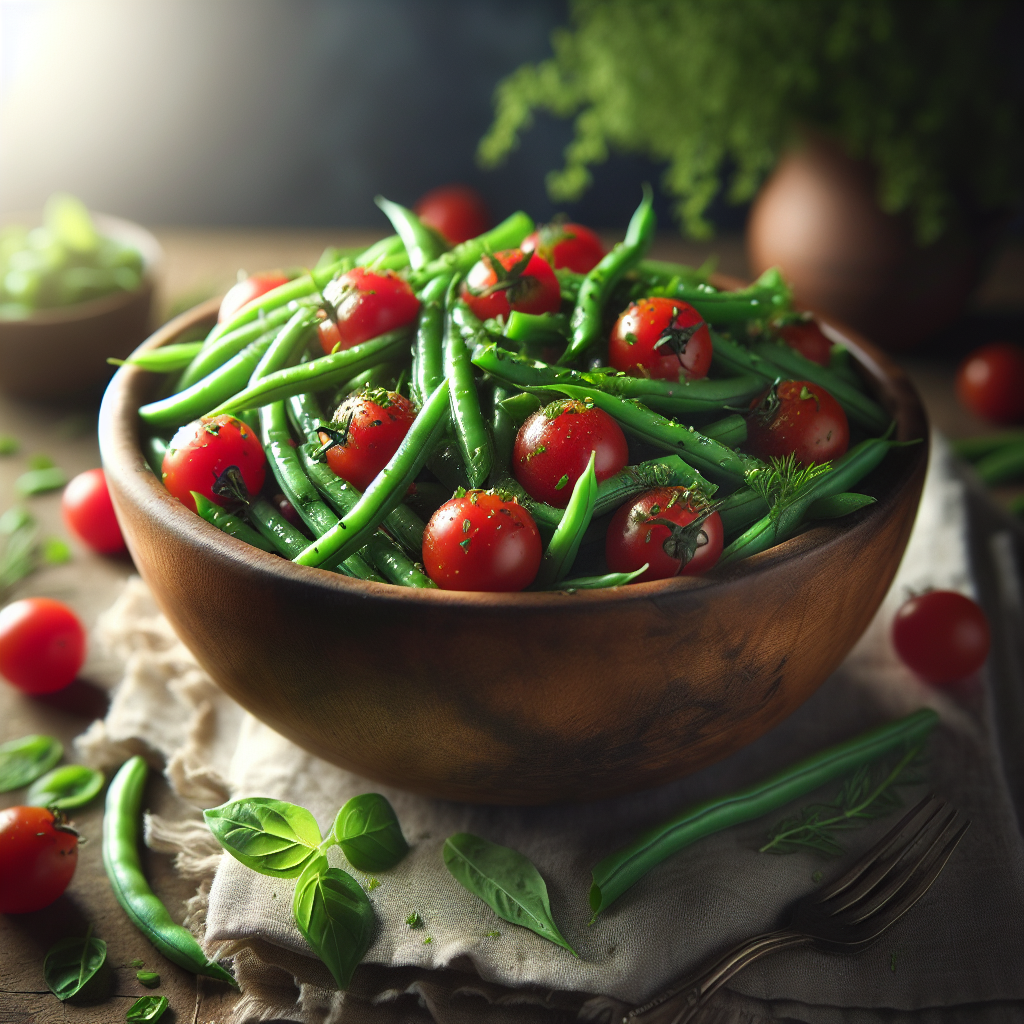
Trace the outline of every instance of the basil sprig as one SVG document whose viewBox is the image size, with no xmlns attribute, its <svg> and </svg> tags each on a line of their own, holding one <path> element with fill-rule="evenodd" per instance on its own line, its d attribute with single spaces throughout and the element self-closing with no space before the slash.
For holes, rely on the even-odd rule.
<svg viewBox="0 0 1024 1024">
<path fill-rule="evenodd" d="M 480 898 L 503 920 L 525 927 L 576 955 L 575 951 L 563 937 L 553 919 L 546 885 L 542 877 L 530 860 L 518 852 L 469 833 L 458 833 L 446 839 L 443 850 L 444 861 L 452 875 L 469 891 Z"/>
<path fill-rule="evenodd" d="M 218 842 L 237 860 L 261 874 L 282 878 L 297 877 L 302 873 L 308 861 L 316 852 L 322 840 L 316 820 L 308 810 L 296 805 L 268 798 L 246 798 L 203 811 L 206 821 Z"/>
<path fill-rule="evenodd" d="M 33 734 L 0 745 L 0 792 L 5 792 L 26 786 L 53 767 L 60 759 L 63 753 L 63 746 L 55 737 L 38 734 Z"/>
<path fill-rule="evenodd" d="M 154 1022 L 160 1019 L 169 1006 L 167 996 L 142 996 L 126 1011 L 126 1021 L 130 1024 L 136 1024 L 136 1022 Z"/>
<path fill-rule="evenodd" d="M 107 946 L 103 940 L 93 937 L 91 924 L 85 936 L 68 938 L 59 941 L 50 948 L 44 959 L 43 969 L 45 982 L 56 997 L 63 1002 L 77 997 L 88 998 L 101 995 L 99 988 L 104 985 L 105 978 L 99 973 L 106 960 Z"/>
<path fill-rule="evenodd" d="M 97 795 L 103 787 L 105 780 L 103 773 L 97 770 L 79 765 L 66 765 L 51 770 L 36 780 L 29 788 L 25 800 L 26 805 L 46 807 L 65 810 L 85 805 Z"/>
<path fill-rule="evenodd" d="M 409 849 L 394 811 L 388 800 L 375 792 L 352 797 L 339 811 L 331 833 L 352 866 L 363 872 L 385 871 L 393 867 L 405 856 Z"/>
</svg>

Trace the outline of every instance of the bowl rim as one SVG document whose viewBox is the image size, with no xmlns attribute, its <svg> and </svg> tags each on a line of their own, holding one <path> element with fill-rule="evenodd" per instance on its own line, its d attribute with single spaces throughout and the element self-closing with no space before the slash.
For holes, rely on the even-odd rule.
<svg viewBox="0 0 1024 1024">
<path fill-rule="evenodd" d="M 237 564 L 238 571 L 257 570 L 288 584 L 318 587 L 339 597 L 372 600 L 384 604 L 504 610 L 583 609 L 593 605 L 622 605 L 664 599 L 680 593 L 730 585 L 745 578 L 772 571 L 783 562 L 804 557 L 813 549 L 825 550 L 861 532 L 867 540 L 876 522 L 896 501 L 903 488 L 927 462 L 929 447 L 928 423 L 924 407 L 905 372 L 876 346 L 833 318 L 815 313 L 825 333 L 834 341 L 846 345 L 867 376 L 868 383 L 896 423 L 895 440 L 921 440 L 912 450 L 907 472 L 874 503 L 837 521 L 824 521 L 764 551 L 696 577 L 682 576 L 595 590 L 518 592 L 457 591 L 408 587 L 356 579 L 322 569 L 297 565 L 286 558 L 254 547 L 215 528 L 171 495 L 152 471 L 140 445 L 141 423 L 131 397 L 145 390 L 144 369 L 127 364 L 120 367 L 108 385 L 99 414 L 99 437 L 103 465 L 136 506 L 157 519 L 161 528 L 186 537 L 194 550 L 218 549 L 219 557 Z M 169 343 L 185 331 L 214 321 L 220 300 L 215 297 L 167 322 L 135 350 L 148 351 Z M 741 280 L 714 274 L 711 282 L 726 289 L 742 286 Z"/>
<path fill-rule="evenodd" d="M 47 327 L 85 320 L 102 316 L 129 303 L 145 292 L 155 287 L 159 270 L 164 260 L 163 250 L 157 238 L 148 230 L 135 222 L 107 214 L 90 211 L 93 221 L 100 233 L 129 244 L 138 250 L 143 259 L 143 273 L 139 286 L 131 291 L 118 291 L 69 306 L 53 307 L 36 311 L 24 318 L 0 319 L 0 326 L 35 327 Z M 6 223 L 15 225 L 25 219 L 25 215 L 14 214 Z M 39 214 L 34 214 L 33 219 L 38 222 Z"/>
</svg>

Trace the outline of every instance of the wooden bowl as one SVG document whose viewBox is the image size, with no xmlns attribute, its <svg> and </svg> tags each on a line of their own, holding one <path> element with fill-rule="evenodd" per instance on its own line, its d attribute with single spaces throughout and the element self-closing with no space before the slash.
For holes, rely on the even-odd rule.
<svg viewBox="0 0 1024 1024">
<path fill-rule="evenodd" d="M 108 357 L 125 358 L 148 336 L 153 326 L 152 311 L 156 271 L 162 256 L 160 245 L 148 231 L 128 221 L 97 214 L 93 218 L 100 233 L 134 246 L 143 256 L 144 274 L 141 285 L 132 292 L 118 292 L 72 306 L 42 310 L 23 320 L 0 320 L 0 387 L 7 395 L 32 400 L 51 401 L 100 395 L 114 370 L 106 361 Z"/>
<path fill-rule="evenodd" d="M 500 804 L 536 804 L 594 799 L 657 785 L 704 767 L 749 743 L 793 712 L 838 665 L 871 620 L 897 569 L 914 520 L 927 462 L 928 442 L 894 449 L 862 486 L 879 501 L 841 521 L 820 525 L 763 553 L 696 578 L 685 577 L 591 592 L 496 594 L 419 590 L 359 581 L 301 566 L 228 537 L 188 510 L 159 484 L 140 451 L 138 407 L 148 400 L 156 378 L 136 368 L 122 367 L 106 390 L 99 423 L 101 451 L 113 500 L 134 561 L 175 629 L 213 679 L 247 710 L 312 753 L 377 781 L 435 797 Z M 872 345 L 837 325 L 827 328 L 850 347 L 880 400 L 896 419 L 898 440 L 928 437 L 923 407 L 903 373 Z M 218 304 L 209 302 L 163 327 L 144 347 L 164 345 L 197 325 L 212 323 Z"/>
</svg>

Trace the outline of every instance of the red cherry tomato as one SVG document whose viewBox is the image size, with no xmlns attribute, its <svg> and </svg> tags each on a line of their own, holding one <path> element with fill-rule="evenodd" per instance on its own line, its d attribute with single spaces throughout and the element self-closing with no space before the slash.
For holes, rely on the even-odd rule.
<svg viewBox="0 0 1024 1024">
<path fill-rule="evenodd" d="M 959 367 L 956 379 L 957 394 L 961 404 L 977 415 L 998 424 L 1006 425 L 1024 422 L 1024 347 L 1006 342 L 999 342 L 983 346 L 968 356 Z"/>
<path fill-rule="evenodd" d="M 628 463 L 628 446 L 624 434 L 616 421 L 601 409 L 587 406 L 579 400 L 567 399 L 555 402 L 532 414 L 520 427 L 514 446 L 512 463 L 515 477 L 533 498 L 560 508 L 566 507 L 575 484 L 586 469 L 592 451 L 596 452 L 595 473 L 599 483 L 618 472 Z"/>
<path fill-rule="evenodd" d="M 564 268 L 584 275 L 594 268 L 606 253 L 598 236 L 587 227 L 573 223 L 551 223 L 543 226 L 526 237 L 520 246 L 523 252 L 536 252 L 555 268 Z"/>
<path fill-rule="evenodd" d="M 957 592 L 940 590 L 928 592 L 910 599 L 901 606 L 893 620 L 892 633 L 893 644 L 901 660 L 916 674 L 933 685 L 944 686 L 961 680 L 981 667 L 988 655 L 990 644 L 990 629 L 984 612 L 974 601 Z"/>
<path fill-rule="evenodd" d="M 13 806 L 0 811 L 0 913 L 25 913 L 41 909 L 53 903 L 66 889 L 75 871 L 78 853 L 78 834 L 66 824 L 62 815 L 41 807 Z"/>
<path fill-rule="evenodd" d="M 86 647 L 86 634 L 82 623 L 69 607 L 53 599 L 39 597 L 15 601 L 0 610 L 0 674 L 16 687 L 26 693 L 36 695 L 54 692 L 68 686 L 77 676 L 85 659 Z"/>
<path fill-rule="evenodd" d="M 633 375 L 673 380 L 704 378 L 707 374 L 712 360 L 712 344 L 708 329 L 697 310 L 685 302 L 659 297 L 642 299 L 627 308 L 617 320 L 610 337 L 609 360 L 614 368 Z"/>
<path fill-rule="evenodd" d="M 289 277 L 277 272 L 267 272 L 253 275 L 238 282 L 226 293 L 219 308 L 218 323 L 225 323 L 232 319 L 241 308 L 254 299 L 289 281 Z"/>
<path fill-rule="evenodd" d="M 223 506 L 243 497 L 242 490 L 253 496 L 261 490 L 265 478 L 266 460 L 260 441 L 249 426 L 235 417 L 222 414 L 202 418 L 179 428 L 171 440 L 162 463 L 163 482 L 167 490 L 194 512 L 196 507 L 191 491 L 202 494 L 214 502 Z"/>
<path fill-rule="evenodd" d="M 116 517 L 103 470 L 98 468 L 80 473 L 67 484 L 62 496 L 62 512 L 65 523 L 70 531 L 91 549 L 101 554 L 114 555 L 125 550 L 125 542 Z"/>
<path fill-rule="evenodd" d="M 799 464 L 806 465 L 833 460 L 846 453 L 849 442 L 849 429 L 846 415 L 837 401 L 821 386 L 809 381 L 783 381 L 752 401 L 747 423 L 747 451 L 766 461 L 770 458 L 784 458 L 792 452 Z"/>
<path fill-rule="evenodd" d="M 443 590 L 509 592 L 522 590 L 535 580 L 542 556 L 542 545 L 539 532 L 530 514 L 514 500 L 505 500 L 498 494 L 489 491 L 471 490 L 448 501 L 433 514 L 425 529 L 423 545 L 423 563 L 428 575 Z"/>
<path fill-rule="evenodd" d="M 810 360 L 822 366 L 829 366 L 833 344 L 822 331 L 817 322 L 812 319 L 785 325 L 779 329 L 779 334 L 788 345 Z"/>
<path fill-rule="evenodd" d="M 415 204 L 414 211 L 423 223 L 433 228 L 454 245 L 483 234 L 491 225 L 491 217 L 483 198 L 471 187 L 463 185 L 441 186 L 427 193 Z"/>
<path fill-rule="evenodd" d="M 481 320 L 503 316 L 507 318 L 511 310 L 532 314 L 556 312 L 561 304 L 560 285 L 548 262 L 537 255 L 524 254 L 519 248 L 488 254 L 471 268 L 461 290 L 461 297 Z M 502 280 L 495 268 L 496 263 L 501 268 Z"/>
<path fill-rule="evenodd" d="M 356 267 L 330 282 L 324 289 L 324 296 L 334 307 L 337 318 L 322 321 L 319 328 L 321 344 L 325 353 L 329 354 L 337 349 L 343 350 L 409 324 L 416 318 L 419 310 L 419 302 L 409 284 L 392 271 L 378 272 Z"/>
<path fill-rule="evenodd" d="M 620 507 L 611 520 L 606 536 L 606 559 L 610 572 L 634 572 L 646 563 L 650 567 L 635 581 L 640 582 L 674 577 L 678 575 L 701 575 L 715 565 L 723 550 L 723 527 L 719 513 L 713 512 L 700 521 L 704 510 L 683 487 L 659 487 L 643 493 Z"/>
<path fill-rule="evenodd" d="M 323 444 L 336 443 L 326 451 L 327 462 L 332 471 L 360 490 L 364 490 L 387 464 L 405 437 L 415 418 L 415 410 L 411 402 L 400 394 L 380 388 L 367 393 L 359 392 L 347 397 L 335 413 L 330 426 L 333 433 L 321 432 L 319 436 Z"/>
</svg>

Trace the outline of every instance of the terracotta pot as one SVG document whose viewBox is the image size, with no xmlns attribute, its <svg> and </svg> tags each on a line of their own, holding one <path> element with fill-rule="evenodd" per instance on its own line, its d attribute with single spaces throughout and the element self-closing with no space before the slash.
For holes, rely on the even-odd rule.
<svg viewBox="0 0 1024 1024">
<path fill-rule="evenodd" d="M 878 502 L 839 521 L 827 522 L 760 554 L 709 573 L 596 591 L 498 594 L 423 590 L 366 582 L 296 564 L 227 536 L 187 509 L 153 476 L 140 447 L 138 407 L 150 398 L 159 378 L 128 365 L 117 372 L 104 397 L 99 426 L 102 459 L 117 513 L 136 565 L 177 632 L 218 685 L 250 712 L 307 750 L 366 777 L 435 797 L 482 802 L 527 804 L 599 798 L 663 783 L 708 765 L 762 735 L 803 703 L 845 656 L 873 616 L 898 566 L 915 516 L 927 459 L 927 442 L 894 449 L 858 488 L 876 496 Z M 927 429 L 921 405 L 903 373 L 873 347 L 842 328 L 830 326 L 858 360 L 871 388 L 896 420 L 898 439 L 925 438 Z M 189 329 L 213 324 L 216 300 L 164 326 L 145 347 L 171 343 Z"/>
<path fill-rule="evenodd" d="M 994 238 L 992 231 L 953 231 L 934 244 L 922 247 L 915 242 L 911 217 L 885 215 L 876 203 L 875 175 L 866 164 L 851 159 L 836 145 L 814 138 L 784 157 L 760 192 L 752 208 L 747 229 L 748 259 L 756 274 L 777 265 L 793 285 L 797 301 L 808 308 L 843 320 L 892 351 L 911 348 L 956 318 L 977 282 Z"/>
</svg>

